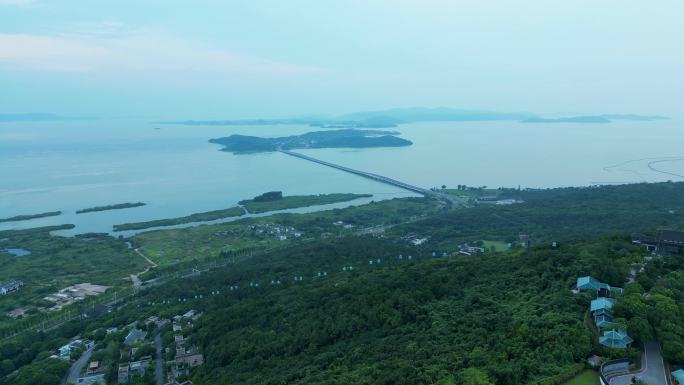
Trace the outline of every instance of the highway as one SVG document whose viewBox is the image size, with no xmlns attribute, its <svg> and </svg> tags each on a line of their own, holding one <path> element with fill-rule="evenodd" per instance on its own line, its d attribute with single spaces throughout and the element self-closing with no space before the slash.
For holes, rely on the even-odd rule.
<svg viewBox="0 0 684 385">
<path fill-rule="evenodd" d="M 462 204 L 456 198 L 448 194 L 415 186 L 381 175 L 358 170 L 339 165 L 334 163 L 328 162 L 315 158 L 295 152 L 279 149 L 281 153 L 323 165 L 343 171 L 380 182 L 394 186 L 426 196 L 428 196 L 447 201 L 455 206 Z"/>
</svg>

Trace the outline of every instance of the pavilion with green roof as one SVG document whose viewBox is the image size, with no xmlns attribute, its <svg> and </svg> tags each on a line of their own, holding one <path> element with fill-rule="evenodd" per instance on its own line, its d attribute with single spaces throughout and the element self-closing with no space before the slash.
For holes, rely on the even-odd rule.
<svg viewBox="0 0 684 385">
<path fill-rule="evenodd" d="M 618 331 L 614 330 L 604 332 L 603 336 L 599 337 L 599 343 L 604 346 L 609 348 L 618 349 L 624 349 L 628 347 L 634 340 L 628 335 L 626 331 L 622 330 Z"/>
</svg>

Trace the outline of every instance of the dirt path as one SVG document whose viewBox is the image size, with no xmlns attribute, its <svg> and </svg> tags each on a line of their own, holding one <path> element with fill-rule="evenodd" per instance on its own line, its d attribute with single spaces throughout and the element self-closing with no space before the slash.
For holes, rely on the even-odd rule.
<svg viewBox="0 0 684 385">
<path fill-rule="evenodd" d="M 138 276 L 148 272 L 151 268 L 157 267 L 157 264 L 151 260 L 140 251 L 139 248 L 137 248 L 133 250 L 144 259 L 145 259 L 148 264 L 148 265 L 143 271 L 133 274 L 130 275 L 130 278 L 134 287 L 135 288 L 139 288 L 142 284 L 142 282 Z"/>
</svg>

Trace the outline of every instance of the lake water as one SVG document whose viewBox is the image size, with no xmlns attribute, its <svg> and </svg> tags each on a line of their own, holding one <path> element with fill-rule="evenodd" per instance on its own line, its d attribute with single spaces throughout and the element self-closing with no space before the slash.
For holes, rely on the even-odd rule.
<svg viewBox="0 0 684 385">
<path fill-rule="evenodd" d="M 234 206 L 239 201 L 271 190 L 282 190 L 285 195 L 345 192 L 374 194 L 375 200 L 414 195 L 403 190 L 279 153 L 236 155 L 218 151 L 220 146 L 208 143 L 208 139 L 237 133 L 261 136 L 280 136 L 306 133 L 315 129 L 301 125 L 253 126 L 166 126 L 138 120 L 94 120 L 84 121 L 0 123 L 0 217 L 62 210 L 61 216 L 0 224 L 0 230 L 73 223 L 77 229 L 60 233 L 67 235 L 86 232 L 110 232 L 113 224 L 173 217 Z M 406 124 L 396 129 L 415 144 L 409 147 L 370 149 L 332 149 L 300 150 L 305 154 L 349 167 L 380 174 L 422 187 L 467 185 L 497 187 L 543 187 L 673 180 L 684 180 L 684 140 L 679 119 L 653 122 L 616 122 L 609 124 L 528 124 L 513 122 L 451 122 Z M 137 201 L 148 203 L 145 207 L 79 214 L 75 210 L 94 206 Z"/>
</svg>

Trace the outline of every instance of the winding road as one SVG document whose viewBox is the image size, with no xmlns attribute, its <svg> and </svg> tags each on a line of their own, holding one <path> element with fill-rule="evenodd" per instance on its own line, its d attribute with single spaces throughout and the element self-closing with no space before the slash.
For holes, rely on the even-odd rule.
<svg viewBox="0 0 684 385">
<path fill-rule="evenodd" d="M 85 351 L 78 360 L 73 363 L 67 375 L 61 384 L 77 384 L 81 372 L 85 366 L 89 361 L 94 349 L 94 345 Z"/>
<path fill-rule="evenodd" d="M 636 376 L 640 376 L 645 383 L 649 385 L 668 385 L 667 378 L 667 374 L 660 351 L 660 344 L 656 341 L 651 341 L 645 344 L 645 348 L 643 354 L 643 367 L 639 372 L 627 374 L 611 378 L 610 381 L 610 385 L 628 385 L 632 384 L 632 377 Z"/>
</svg>

